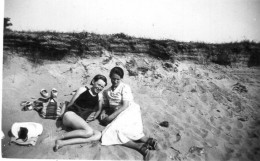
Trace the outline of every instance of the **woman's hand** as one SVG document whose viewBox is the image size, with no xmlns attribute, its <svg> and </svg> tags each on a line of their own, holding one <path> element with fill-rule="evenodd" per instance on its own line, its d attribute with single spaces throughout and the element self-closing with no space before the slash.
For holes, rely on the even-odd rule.
<svg viewBox="0 0 260 161">
<path fill-rule="evenodd" d="M 93 121 L 95 119 L 94 116 L 89 116 L 86 120 L 87 123 Z"/>
<path fill-rule="evenodd" d="M 107 116 L 102 119 L 101 120 L 101 124 L 105 126 L 107 125 L 112 121 L 109 116 Z"/>
<path fill-rule="evenodd" d="M 100 123 L 105 126 L 110 123 L 109 122 L 108 116 L 105 111 L 106 110 L 103 110 L 100 115 Z"/>
<path fill-rule="evenodd" d="M 100 114 L 100 120 L 102 120 L 106 117 L 108 116 L 103 112 Z"/>
<path fill-rule="evenodd" d="M 99 119 L 102 120 L 106 117 L 109 115 L 107 115 L 105 110 L 102 110 L 100 114 Z"/>
<path fill-rule="evenodd" d="M 87 123 L 95 120 L 96 119 L 95 114 L 96 116 L 96 112 L 92 112 L 90 115 L 88 111 L 87 110 L 85 114 L 89 116 L 87 117 L 86 121 Z M 84 112 L 83 115 L 84 117 Z"/>
</svg>

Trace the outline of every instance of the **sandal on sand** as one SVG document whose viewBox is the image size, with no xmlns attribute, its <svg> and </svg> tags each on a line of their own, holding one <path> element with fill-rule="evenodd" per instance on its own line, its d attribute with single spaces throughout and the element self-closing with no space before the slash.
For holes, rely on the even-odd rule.
<svg viewBox="0 0 260 161">
<path fill-rule="evenodd" d="M 51 97 L 53 98 L 57 98 L 58 92 L 54 87 L 51 91 Z"/>
<path fill-rule="evenodd" d="M 144 161 L 146 161 L 150 160 L 150 153 L 148 145 L 149 147 L 149 145 L 145 143 L 144 143 L 140 149 L 140 151 L 144 158 Z"/>
<path fill-rule="evenodd" d="M 150 138 L 149 138 L 146 143 L 150 146 L 148 148 L 151 150 L 157 150 L 158 147 L 157 146 L 158 143 L 156 139 Z"/>
<path fill-rule="evenodd" d="M 46 89 L 42 89 L 40 92 L 40 94 L 43 96 L 41 97 L 47 98 L 49 95 Z"/>
<path fill-rule="evenodd" d="M 33 103 L 28 101 L 23 101 L 19 104 L 22 106 L 23 106 L 21 110 L 24 111 L 28 111 L 33 110 Z"/>
<path fill-rule="evenodd" d="M 32 102 L 26 101 L 22 101 L 20 104 L 20 106 L 28 106 L 32 104 Z"/>
<path fill-rule="evenodd" d="M 35 108 L 31 105 L 27 106 L 24 106 L 22 109 L 22 111 L 30 111 L 34 109 Z"/>
</svg>

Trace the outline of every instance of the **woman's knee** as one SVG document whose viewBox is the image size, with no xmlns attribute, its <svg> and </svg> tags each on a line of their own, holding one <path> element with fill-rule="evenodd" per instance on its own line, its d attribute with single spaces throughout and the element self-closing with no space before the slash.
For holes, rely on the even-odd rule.
<svg viewBox="0 0 260 161">
<path fill-rule="evenodd" d="M 100 140 L 102 135 L 100 131 L 94 130 L 94 140 Z"/>
<path fill-rule="evenodd" d="M 92 129 L 88 129 L 86 130 L 85 128 L 84 132 L 83 136 L 84 135 L 87 137 L 93 136 L 94 134 L 94 130 Z"/>
<path fill-rule="evenodd" d="M 68 121 L 72 118 L 73 112 L 69 111 L 65 113 L 64 112 L 62 119 L 63 123 Z"/>
<path fill-rule="evenodd" d="M 76 128 L 73 126 L 77 125 L 76 126 L 78 125 L 79 117 L 74 112 L 70 111 L 69 111 L 65 113 L 62 119 L 63 125 L 68 126 L 74 128 Z"/>
<path fill-rule="evenodd" d="M 67 120 L 71 118 L 71 116 L 72 118 L 75 113 L 71 111 L 67 111 L 69 112 L 64 113 L 62 118 L 63 120 Z"/>
</svg>

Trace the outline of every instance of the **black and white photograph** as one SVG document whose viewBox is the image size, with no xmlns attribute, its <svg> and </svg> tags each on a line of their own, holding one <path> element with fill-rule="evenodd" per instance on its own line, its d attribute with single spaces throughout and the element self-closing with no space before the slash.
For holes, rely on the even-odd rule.
<svg viewBox="0 0 260 161">
<path fill-rule="evenodd" d="M 0 2 L 2 22 L 1 35 L 1 66 L 0 70 L 1 80 L 0 86 L 1 108 L 1 158 L 5 160 L 29 159 L 46 160 L 125 160 L 160 161 L 260 161 L 260 0 L 4 0 Z"/>
</svg>

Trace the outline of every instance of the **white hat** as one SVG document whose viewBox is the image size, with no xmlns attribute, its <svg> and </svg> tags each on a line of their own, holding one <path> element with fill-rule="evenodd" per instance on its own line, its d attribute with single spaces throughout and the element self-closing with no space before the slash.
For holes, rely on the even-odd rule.
<svg viewBox="0 0 260 161">
<path fill-rule="evenodd" d="M 21 127 L 27 128 L 28 130 L 28 139 L 32 137 L 38 137 L 36 136 L 41 135 L 43 130 L 43 126 L 41 124 L 32 122 L 17 122 L 13 124 L 11 130 L 12 134 L 17 138 L 19 138 L 18 133 L 19 132 Z"/>
</svg>

